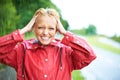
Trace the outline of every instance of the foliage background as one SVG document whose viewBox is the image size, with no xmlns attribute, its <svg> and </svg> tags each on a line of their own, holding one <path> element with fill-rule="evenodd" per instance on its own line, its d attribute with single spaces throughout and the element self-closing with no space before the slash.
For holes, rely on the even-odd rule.
<svg viewBox="0 0 120 80">
<path fill-rule="evenodd" d="M 65 28 L 65 29 L 69 29 L 68 28 L 69 25 L 67 21 L 63 19 L 59 9 L 50 1 L 52 0 L 0 0 L 0 36 L 4 36 L 3 35 L 11 33 L 14 30 L 19 29 L 25 26 L 30 20 L 34 14 L 35 11 L 40 8 L 52 8 L 56 9 L 59 13 L 61 17 L 61 19 L 60 17 L 62 23 Z"/>
</svg>

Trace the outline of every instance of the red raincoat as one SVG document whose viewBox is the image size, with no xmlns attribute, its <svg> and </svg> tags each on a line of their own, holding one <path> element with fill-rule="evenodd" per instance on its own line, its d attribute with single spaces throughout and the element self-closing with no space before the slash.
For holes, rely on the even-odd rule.
<svg viewBox="0 0 120 80">
<path fill-rule="evenodd" d="M 17 80 L 71 80 L 71 73 L 73 70 L 77 70 L 82 68 L 86 66 L 92 62 L 96 57 L 96 56 L 91 48 L 86 42 L 86 41 L 76 36 L 69 32 L 67 32 L 62 40 L 62 41 L 57 40 L 53 40 L 48 46 L 44 46 L 44 48 L 38 41 L 34 39 L 32 40 L 24 41 L 22 35 L 20 35 L 19 30 L 17 30 L 12 33 L 8 35 L 1 37 L 0 38 L 0 62 L 8 65 L 14 67 L 17 73 Z"/>
</svg>

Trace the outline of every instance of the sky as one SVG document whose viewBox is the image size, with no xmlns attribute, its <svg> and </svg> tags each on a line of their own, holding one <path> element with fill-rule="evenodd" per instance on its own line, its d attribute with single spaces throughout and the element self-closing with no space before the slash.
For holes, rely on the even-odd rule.
<svg viewBox="0 0 120 80">
<path fill-rule="evenodd" d="M 61 11 L 62 17 L 66 20 L 67 20 L 70 26 L 70 29 L 80 29 L 84 27 L 88 27 L 89 24 L 92 24 L 96 26 L 98 34 L 104 34 L 108 36 L 112 36 L 116 34 L 119 35 L 120 35 L 120 29 L 119 31 L 120 23 L 120 4 L 119 0 L 52 0 L 52 1 Z"/>
</svg>

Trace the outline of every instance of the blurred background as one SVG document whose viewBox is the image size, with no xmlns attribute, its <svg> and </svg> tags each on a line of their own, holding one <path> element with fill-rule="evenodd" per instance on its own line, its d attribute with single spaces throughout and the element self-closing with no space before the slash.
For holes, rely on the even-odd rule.
<svg viewBox="0 0 120 80">
<path fill-rule="evenodd" d="M 81 70 L 73 71 L 72 74 L 72 80 L 120 80 L 119 73 L 120 75 L 120 32 L 118 28 L 120 27 L 119 20 L 120 22 L 120 12 L 119 10 L 120 6 L 118 0 L 0 0 L 0 36 L 2 36 L 8 34 L 17 29 L 21 29 L 22 28 L 29 22 L 33 15 L 36 10 L 40 8 L 52 8 L 56 9 L 59 13 L 61 17 L 61 21 L 66 30 L 68 30 L 83 38 L 87 40 L 94 50 L 98 58 L 89 65 Z M 13 68 L 10 67 L 6 65 L 0 63 L 0 80 L 16 80 L 16 73 Z M 25 35 L 25 39 L 27 39 L 34 38 L 34 34 L 31 32 Z"/>
</svg>

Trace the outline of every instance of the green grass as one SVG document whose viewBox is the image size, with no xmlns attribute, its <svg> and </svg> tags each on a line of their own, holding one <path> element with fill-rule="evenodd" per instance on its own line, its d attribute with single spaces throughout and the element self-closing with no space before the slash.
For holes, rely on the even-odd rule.
<svg viewBox="0 0 120 80">
<path fill-rule="evenodd" d="M 5 64 L 1 64 L 0 62 L 0 70 L 6 67 L 6 65 Z"/>
<path fill-rule="evenodd" d="M 84 78 L 81 73 L 80 70 L 75 70 L 72 72 L 72 76 L 73 80 L 84 80 Z"/>
<path fill-rule="evenodd" d="M 94 46 L 96 46 L 106 50 L 111 51 L 111 52 L 120 54 L 120 48 L 115 47 L 109 44 L 101 42 L 97 39 L 100 37 L 96 36 L 92 36 L 90 37 L 91 36 L 87 37 L 87 41 Z"/>
<path fill-rule="evenodd" d="M 32 31 L 31 33 L 25 34 L 25 38 L 26 40 L 30 39 L 35 38 L 35 35 Z"/>
</svg>

